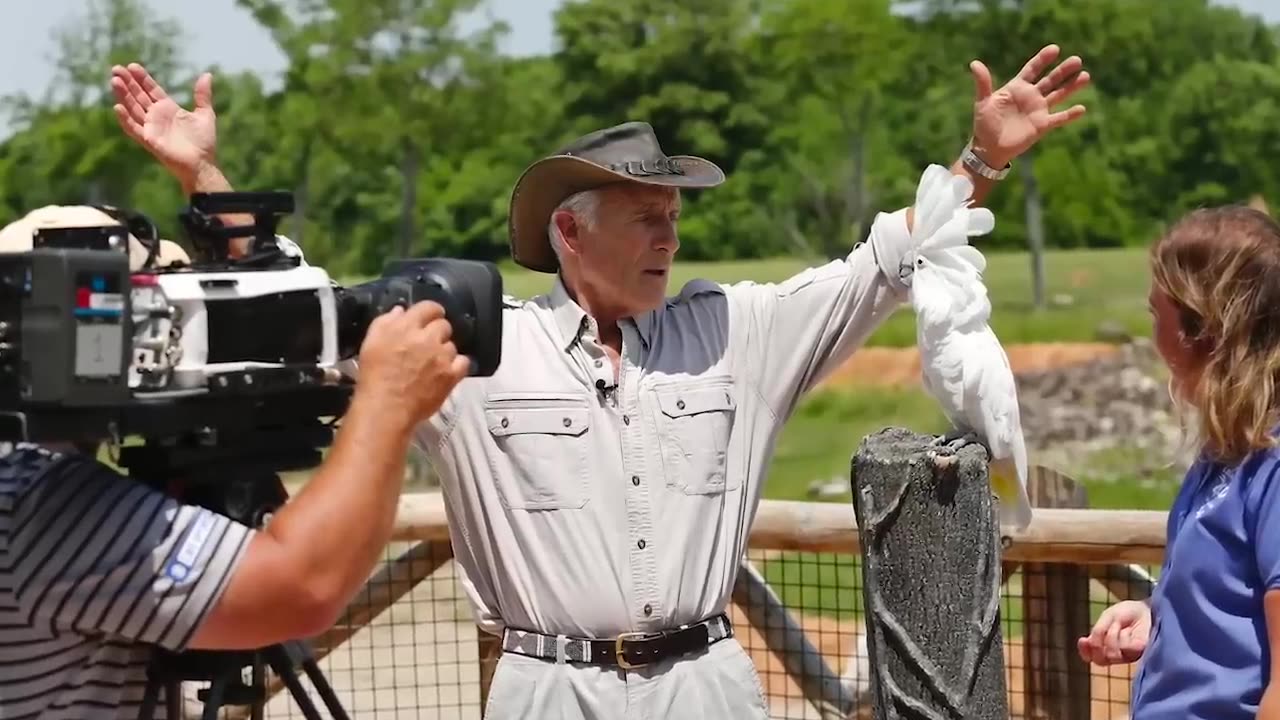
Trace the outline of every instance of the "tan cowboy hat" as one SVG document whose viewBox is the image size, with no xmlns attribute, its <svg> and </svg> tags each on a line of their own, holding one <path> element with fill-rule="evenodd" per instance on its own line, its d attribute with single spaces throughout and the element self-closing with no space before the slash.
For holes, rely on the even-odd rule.
<svg viewBox="0 0 1280 720">
<path fill-rule="evenodd" d="M 32 249 L 36 230 L 50 228 L 97 227 L 118 225 L 129 229 L 128 238 L 130 269 L 135 272 L 144 268 L 148 255 L 148 247 L 134 234 L 141 231 L 134 228 L 134 223 L 123 218 L 124 214 L 108 206 L 70 205 L 48 205 L 31 211 L 23 217 L 0 229 L 0 253 L 26 252 Z M 181 246 L 169 240 L 157 239 L 158 245 L 154 267 L 164 267 L 175 263 L 190 264 L 190 258 Z"/>
<path fill-rule="evenodd" d="M 558 263 L 547 233 L 550 217 L 560 203 L 572 194 L 608 184 L 626 181 L 683 188 L 706 188 L 722 184 L 726 174 L 715 164 L 704 158 L 686 155 L 668 156 L 663 153 L 652 127 L 646 122 L 629 122 L 588 134 L 571 142 L 551 156 L 537 161 L 523 172 L 516 184 L 511 198 L 509 218 L 509 237 L 513 259 L 521 266 L 537 271 L 555 273 Z"/>
</svg>

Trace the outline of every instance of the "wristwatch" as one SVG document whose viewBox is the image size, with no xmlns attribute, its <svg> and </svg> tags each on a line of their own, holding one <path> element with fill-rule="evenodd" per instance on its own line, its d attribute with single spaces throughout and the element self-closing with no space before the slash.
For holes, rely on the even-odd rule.
<svg viewBox="0 0 1280 720">
<path fill-rule="evenodd" d="M 966 144 L 961 154 L 962 165 L 968 170 L 985 178 L 995 181 L 1003 180 L 1009 173 L 1012 167 L 1009 163 L 1003 168 L 998 170 L 991 167 L 972 151 L 973 141 L 971 137 Z"/>
</svg>

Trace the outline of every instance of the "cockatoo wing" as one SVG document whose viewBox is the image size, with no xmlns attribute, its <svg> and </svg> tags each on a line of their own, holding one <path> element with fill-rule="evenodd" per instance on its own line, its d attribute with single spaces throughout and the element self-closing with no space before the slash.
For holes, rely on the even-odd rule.
<svg viewBox="0 0 1280 720">
<path fill-rule="evenodd" d="M 966 382 L 971 418 L 977 431 L 992 452 L 991 481 L 993 489 L 1000 499 L 1003 520 L 1023 530 L 1031 520 L 1031 509 L 1027 490 L 1028 460 L 1021 423 L 1016 383 L 1007 355 L 991 328 L 987 327 L 981 331 L 966 335 L 969 340 L 965 354 Z"/>
<path fill-rule="evenodd" d="M 957 178 L 946 168 L 935 164 L 927 167 L 922 174 L 918 185 L 912 213 L 912 236 L 917 240 L 930 237 L 945 223 L 951 219 L 958 203 L 954 199 L 955 191 L 951 188 L 952 178 Z M 961 203 L 968 197 L 967 193 L 961 199 Z"/>
</svg>

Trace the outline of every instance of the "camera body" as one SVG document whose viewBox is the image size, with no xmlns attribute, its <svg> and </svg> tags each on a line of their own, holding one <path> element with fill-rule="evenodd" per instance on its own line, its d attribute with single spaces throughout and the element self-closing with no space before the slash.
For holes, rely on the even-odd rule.
<svg viewBox="0 0 1280 720">
<path fill-rule="evenodd" d="M 459 353 L 472 357 L 472 376 L 492 375 L 501 362 L 502 282 L 492 263 L 440 258 L 398 260 L 388 263 L 381 278 L 348 287 L 337 284 L 323 268 L 305 265 L 277 245 L 274 216 L 292 210 L 292 197 L 284 193 L 197 194 L 183 220 L 200 253 L 193 264 L 132 271 L 119 228 L 64 228 L 38 231 L 29 252 L 0 253 L 0 439 L 40 442 L 73 438 L 174 437 L 202 428 L 270 422 L 277 426 L 342 414 L 353 384 L 339 372 L 340 363 L 357 355 L 370 321 L 393 307 L 431 299 L 444 306 Z M 234 237 L 254 237 L 252 250 L 245 258 L 231 260 L 224 244 Z M 213 214 L 254 213 L 253 226 L 220 227 Z"/>
</svg>

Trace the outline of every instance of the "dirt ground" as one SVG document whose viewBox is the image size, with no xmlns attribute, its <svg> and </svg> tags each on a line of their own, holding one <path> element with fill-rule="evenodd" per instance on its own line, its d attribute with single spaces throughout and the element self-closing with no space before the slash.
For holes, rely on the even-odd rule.
<svg viewBox="0 0 1280 720">
<path fill-rule="evenodd" d="M 919 352 L 914 348 L 896 348 L 868 347 L 860 350 L 844 365 L 836 371 L 823 383 L 822 387 L 833 387 L 867 385 L 894 386 L 913 386 L 919 384 L 920 370 Z M 1117 346 L 1106 343 L 1060 343 L 1011 344 L 1004 346 L 1014 373 L 1041 371 L 1085 362 L 1117 353 Z"/>
<path fill-rule="evenodd" d="M 822 654 L 827 664 L 859 697 L 857 719 L 870 718 L 869 673 L 863 626 L 857 622 L 800 614 L 797 618 L 809 639 Z M 790 720 L 821 720 L 821 714 L 804 699 L 800 687 L 787 676 L 781 659 L 766 649 L 763 637 L 747 623 L 741 610 L 735 605 L 730 613 L 740 640 L 754 661 L 770 702 L 772 717 Z M 1130 677 L 1128 668 L 1121 667 L 1110 670 L 1094 668 L 1090 695 L 1093 699 L 1089 720 L 1127 720 L 1130 691 Z M 1023 688 L 1025 684 L 1023 647 L 1020 639 L 1005 639 L 1004 650 L 1010 717 L 1015 720 L 1025 717 Z"/>
</svg>

